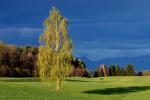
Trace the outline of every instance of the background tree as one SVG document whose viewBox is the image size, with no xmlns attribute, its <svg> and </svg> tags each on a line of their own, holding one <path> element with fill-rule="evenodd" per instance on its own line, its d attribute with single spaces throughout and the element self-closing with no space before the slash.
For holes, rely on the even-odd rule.
<svg viewBox="0 0 150 100">
<path fill-rule="evenodd" d="M 9 67 L 8 66 L 9 62 L 8 49 L 7 45 L 3 42 L 0 42 L 0 76 L 1 76 L 3 77 L 8 76 Z"/>
<path fill-rule="evenodd" d="M 54 7 L 53 7 L 48 18 L 46 19 L 44 23 L 45 27 L 44 32 L 40 37 L 41 45 L 39 48 L 38 60 L 37 61 L 39 68 L 39 74 L 42 80 L 52 82 L 52 81 L 56 82 L 56 90 L 59 91 L 60 91 L 62 81 L 70 74 L 72 68 L 71 66 L 72 48 L 72 43 L 70 38 L 68 34 L 68 27 L 67 29 L 68 22 L 66 18 L 62 16 L 58 10 Z"/>
<path fill-rule="evenodd" d="M 102 77 L 103 76 L 103 72 L 102 74 L 101 70 L 100 66 L 99 66 L 94 73 L 94 77 Z"/>
<path fill-rule="evenodd" d="M 119 66 L 120 65 L 116 65 L 116 69 L 115 67 L 116 71 L 116 76 L 120 76 L 121 72 L 121 70 Z"/>
<path fill-rule="evenodd" d="M 9 61 L 8 54 L 8 48 L 6 44 L 2 42 L 0 42 L 0 65 L 6 65 L 9 63 L 8 59 Z"/>
<path fill-rule="evenodd" d="M 73 70 L 72 68 L 71 76 L 76 77 L 80 77 L 87 76 L 84 74 L 88 74 L 87 73 L 86 67 L 84 62 L 78 58 L 74 58 L 76 59 L 72 58 L 72 64 Z"/>
<path fill-rule="evenodd" d="M 0 43 L 0 76 L 7 77 L 26 77 L 39 76 L 36 74 L 36 75 L 32 73 L 37 73 L 38 72 L 37 67 L 35 61 L 36 63 L 36 61 L 38 50 L 36 47 L 32 47 L 28 46 L 24 47 L 25 46 L 21 47 L 21 46 L 19 47 L 1 42 Z"/>
<path fill-rule="evenodd" d="M 102 75 L 102 76 L 106 78 L 108 75 L 109 77 L 109 72 L 106 65 L 101 65 L 100 67 L 100 71 Z"/>
<path fill-rule="evenodd" d="M 115 76 L 116 74 L 116 67 L 114 65 L 110 65 L 109 70 L 109 75 L 111 76 Z"/>
<path fill-rule="evenodd" d="M 134 66 L 130 64 L 129 63 L 126 67 L 126 75 L 129 76 L 134 76 L 135 75 Z"/>
<path fill-rule="evenodd" d="M 121 76 L 126 76 L 126 72 L 124 68 L 121 68 L 120 75 Z"/>
</svg>

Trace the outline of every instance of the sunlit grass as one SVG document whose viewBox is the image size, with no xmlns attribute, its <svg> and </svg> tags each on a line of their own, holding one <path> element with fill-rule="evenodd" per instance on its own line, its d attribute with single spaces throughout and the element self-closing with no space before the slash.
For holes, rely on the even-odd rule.
<svg viewBox="0 0 150 100">
<path fill-rule="evenodd" d="M 55 92 L 55 88 L 54 84 L 49 85 L 51 84 L 43 82 L 42 82 L 37 78 L 0 78 L 0 100 L 149 100 L 150 94 L 150 77 L 109 77 L 105 79 L 97 78 L 68 78 L 64 83 L 63 81 L 63 85 L 61 93 L 59 93 Z"/>
</svg>

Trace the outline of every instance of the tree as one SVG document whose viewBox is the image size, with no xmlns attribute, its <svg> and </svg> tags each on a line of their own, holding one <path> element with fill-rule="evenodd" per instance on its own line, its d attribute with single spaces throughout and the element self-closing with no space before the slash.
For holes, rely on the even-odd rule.
<svg viewBox="0 0 150 100">
<path fill-rule="evenodd" d="M 76 77 L 80 77 L 87 76 L 84 74 L 87 74 L 87 72 L 85 64 L 81 59 L 77 58 L 73 59 L 72 57 L 72 66 L 73 68 L 70 76 Z"/>
<path fill-rule="evenodd" d="M 119 66 L 120 65 L 116 65 L 116 76 L 120 76 L 121 72 L 121 70 Z"/>
<path fill-rule="evenodd" d="M 43 33 L 40 37 L 40 40 L 41 44 L 39 48 L 39 52 L 38 56 L 37 63 L 39 67 L 39 74 L 41 79 L 45 81 L 54 82 L 56 82 L 56 90 L 59 91 L 60 91 L 62 82 L 70 73 L 72 69 L 71 63 L 72 51 L 72 42 L 69 36 L 67 25 L 68 27 L 68 22 L 66 18 L 62 16 L 58 10 L 54 7 L 53 7 L 48 18 L 45 20 L 44 24 L 45 28 Z"/>
<path fill-rule="evenodd" d="M 129 63 L 126 67 L 126 75 L 129 76 L 134 76 L 135 75 L 134 66 L 130 64 Z"/>
<path fill-rule="evenodd" d="M 120 76 L 126 76 L 126 73 L 124 68 L 121 68 Z"/>
<path fill-rule="evenodd" d="M 100 66 L 99 66 L 94 73 L 94 77 L 102 77 L 103 75 L 102 76 L 103 72 L 102 74 L 101 70 Z"/>
<path fill-rule="evenodd" d="M 115 76 L 116 74 L 116 67 L 114 65 L 110 65 L 109 70 L 110 77 L 111 76 Z"/>
<path fill-rule="evenodd" d="M 9 62 L 8 52 L 8 48 L 6 44 L 4 42 L 0 42 L 0 65 L 7 65 Z"/>
<path fill-rule="evenodd" d="M 106 78 L 108 75 L 109 77 L 109 73 L 106 65 L 101 65 L 100 67 L 100 71 L 102 75 L 102 76 Z"/>
</svg>

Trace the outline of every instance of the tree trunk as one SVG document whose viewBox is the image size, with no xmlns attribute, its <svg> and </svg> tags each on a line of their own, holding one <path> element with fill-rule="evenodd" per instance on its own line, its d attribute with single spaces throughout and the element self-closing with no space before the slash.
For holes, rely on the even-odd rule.
<svg viewBox="0 0 150 100">
<path fill-rule="evenodd" d="M 61 86 L 61 82 L 59 78 L 56 83 L 56 88 L 57 92 L 60 92 Z"/>
</svg>

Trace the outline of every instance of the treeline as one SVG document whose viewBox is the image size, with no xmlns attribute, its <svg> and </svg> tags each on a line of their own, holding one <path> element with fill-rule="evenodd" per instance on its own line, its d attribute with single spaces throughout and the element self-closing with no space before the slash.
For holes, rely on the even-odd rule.
<svg viewBox="0 0 150 100">
<path fill-rule="evenodd" d="M 108 68 L 106 65 L 102 65 L 97 68 L 94 74 L 94 77 L 99 77 L 114 76 L 133 76 L 137 75 L 137 74 L 134 69 L 134 66 L 130 64 L 129 64 L 124 68 L 119 67 L 119 65 L 110 65 Z"/>
<path fill-rule="evenodd" d="M 9 45 L 2 42 L 0 42 L 0 76 L 3 77 L 38 77 L 38 68 L 36 64 L 37 56 L 38 52 L 38 48 L 29 46 L 20 46 L 20 47 L 13 45 Z M 80 77 L 86 77 L 88 76 L 88 72 L 84 63 L 84 62 L 79 59 L 75 58 L 72 57 L 72 65 L 73 69 L 70 75 L 70 76 L 75 77 L 73 76 Z"/>
<path fill-rule="evenodd" d="M 5 43 L 1 42 L 0 43 L 0 77 L 38 77 L 38 67 L 36 63 L 38 51 L 38 49 L 37 47 L 29 46 L 23 46 L 9 45 Z M 72 56 L 72 71 L 70 74 L 71 77 L 91 77 L 116 76 L 136 76 L 134 75 L 143 76 L 150 76 L 150 72 L 148 71 L 139 72 L 135 72 L 134 67 L 133 65 L 129 64 L 124 68 L 119 67 L 119 65 L 112 65 L 108 66 L 104 65 L 98 67 L 95 72 L 91 71 L 88 71 L 84 62 L 81 60 L 77 58 L 73 58 Z"/>
<path fill-rule="evenodd" d="M 6 44 L 1 42 L 0 45 L 0 76 L 5 77 L 26 77 L 37 76 L 38 71 L 37 70 L 36 61 L 37 57 L 36 56 L 38 53 L 38 48 L 28 46 L 24 47 L 18 47 L 14 45 L 8 45 Z"/>
<path fill-rule="evenodd" d="M 146 71 L 138 72 L 138 76 L 150 76 L 150 71 L 148 70 L 144 70 Z"/>
</svg>

